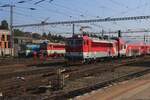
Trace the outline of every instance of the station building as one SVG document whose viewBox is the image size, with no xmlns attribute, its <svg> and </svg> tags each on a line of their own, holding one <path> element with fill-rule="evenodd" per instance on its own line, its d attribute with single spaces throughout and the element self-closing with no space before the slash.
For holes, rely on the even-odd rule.
<svg viewBox="0 0 150 100">
<path fill-rule="evenodd" d="M 0 56 L 8 56 L 13 55 L 13 50 L 11 46 L 11 38 L 10 31 L 8 30 L 0 30 Z"/>
</svg>

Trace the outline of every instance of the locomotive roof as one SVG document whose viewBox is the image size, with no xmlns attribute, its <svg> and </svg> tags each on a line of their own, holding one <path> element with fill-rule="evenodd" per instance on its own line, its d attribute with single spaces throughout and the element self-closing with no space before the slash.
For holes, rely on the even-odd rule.
<svg viewBox="0 0 150 100">
<path fill-rule="evenodd" d="M 118 38 L 120 42 L 121 43 L 126 43 L 122 38 L 114 37 L 102 36 L 104 37 L 99 37 L 95 36 L 97 37 L 92 37 L 87 34 L 77 34 L 69 38 L 66 39 L 90 39 L 94 42 L 98 42 L 109 43 L 113 43 L 117 42 Z"/>
<path fill-rule="evenodd" d="M 106 39 L 108 40 L 104 39 L 94 38 L 90 37 L 90 39 L 94 42 L 98 42 L 109 43 L 113 43 L 118 41 L 111 39 Z"/>
<path fill-rule="evenodd" d="M 138 43 L 126 43 L 129 45 L 136 45 L 134 46 L 146 45 L 144 43 L 140 42 Z"/>
</svg>

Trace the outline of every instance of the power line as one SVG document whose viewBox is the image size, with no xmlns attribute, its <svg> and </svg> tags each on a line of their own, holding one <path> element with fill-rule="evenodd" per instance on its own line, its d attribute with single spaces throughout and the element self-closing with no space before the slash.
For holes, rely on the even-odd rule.
<svg viewBox="0 0 150 100">
<path fill-rule="evenodd" d="M 125 6 L 123 7 L 127 8 L 129 7 L 121 3 L 114 0 L 108 0 L 114 4 L 118 5 L 122 7 Z"/>
<path fill-rule="evenodd" d="M 34 5 L 36 5 L 45 1 L 47 0 L 41 0 L 34 3 Z"/>
<path fill-rule="evenodd" d="M 37 5 L 40 7 L 48 11 L 49 12 L 50 11 L 57 14 L 66 16 L 71 18 L 72 16 L 73 18 L 73 16 L 66 14 L 68 13 L 61 12 L 57 10 L 54 10 L 46 8 L 40 5 Z M 74 18 L 75 18 L 76 17 L 74 17 Z"/>
<path fill-rule="evenodd" d="M 74 9 L 67 7 L 64 6 L 56 3 L 52 3 L 54 4 L 50 4 L 56 6 L 56 7 L 60 7 L 66 10 L 64 11 L 66 12 L 70 11 L 68 12 L 74 15 L 79 17 L 83 17 L 84 16 L 85 17 L 87 15 L 83 14 L 83 12 L 78 11 Z"/>
<path fill-rule="evenodd" d="M 38 22 L 42 20 L 44 18 L 40 17 L 40 19 L 38 16 L 38 19 L 31 15 L 29 15 L 22 13 L 22 10 L 21 12 L 17 11 L 13 11 L 14 14 L 18 16 L 19 14 L 19 16 L 31 18 L 33 20 L 38 21 Z M 4 11 L 4 9 L 1 11 L 9 12 L 11 11 L 5 9 Z M 17 17 L 17 19 L 18 19 L 18 18 Z M 22 19 L 22 21 L 23 21 L 23 20 Z"/>
<path fill-rule="evenodd" d="M 37 26 L 49 25 L 60 24 L 69 24 L 80 23 L 84 23 L 99 22 L 105 22 L 116 21 L 120 21 L 133 20 L 146 19 L 150 19 L 150 16 L 135 16 L 131 17 L 125 17 L 111 18 L 110 17 L 102 19 L 97 19 L 83 20 L 68 21 L 64 21 L 52 22 L 41 24 L 42 23 L 34 24 L 20 25 L 16 25 L 12 27 L 22 27 Z"/>
<path fill-rule="evenodd" d="M 69 15 L 65 12 L 61 12 L 55 9 L 56 10 L 48 9 L 50 8 L 45 8 L 45 7 L 38 4 L 47 0 L 41 0 L 39 3 L 37 2 L 34 3 L 34 5 L 43 9 L 47 11 L 47 12 L 51 11 L 53 13 L 66 16 L 71 18 L 75 16 Z M 30 8 L 26 8 L 28 9 L 33 10 L 38 10 L 34 7 Z M 21 8 L 25 8 L 26 7 L 19 7 Z M 28 3 L 28 2 L 27 1 L 27 3 Z M 35 5 L 35 3 L 36 3 L 36 4 Z"/>
<path fill-rule="evenodd" d="M 47 0 L 41 0 L 39 1 L 34 3 L 34 5 L 38 6 L 45 9 L 45 10 L 50 11 L 54 13 L 64 15 L 68 17 L 75 17 L 71 15 L 69 15 L 65 12 L 62 12 L 55 9 L 56 10 L 49 9 L 44 7 L 40 5 L 37 5 L 40 3 L 45 1 Z M 47 3 L 50 3 L 54 0 L 51 0 Z"/>
<path fill-rule="evenodd" d="M 50 4 L 54 4 L 58 6 L 72 11 L 73 12 L 79 12 L 80 14 L 81 18 L 82 16 L 81 15 L 84 15 L 85 18 L 85 16 L 92 17 L 97 17 L 95 16 L 90 16 L 93 15 L 86 12 L 88 11 L 84 12 L 81 7 L 76 7 L 77 5 L 76 6 L 74 2 L 73 5 L 69 4 L 68 4 L 66 8 L 66 5 L 64 6 L 62 1 L 63 0 L 59 1 L 59 3 L 53 2 Z M 72 7 L 68 7 L 68 5 L 70 6 Z M 76 9 L 73 8 L 74 6 L 75 8 Z M 76 8 L 81 8 L 79 9 Z"/>
<path fill-rule="evenodd" d="M 21 13 L 22 13 L 21 16 L 22 15 L 24 15 L 28 17 L 32 17 L 34 19 L 40 19 L 38 21 L 44 20 L 42 19 L 45 17 L 41 16 L 42 14 L 38 12 L 36 12 L 35 11 L 37 10 L 34 10 L 30 10 L 30 8 L 22 7 L 18 7 L 18 6 L 15 8 L 21 8 L 19 9 L 19 13 Z M 34 15 L 35 14 L 37 14 L 38 18 L 37 16 L 36 18 L 30 14 L 31 13 L 32 13 L 33 15 L 33 11 L 35 12 Z M 28 9 L 29 12 L 30 11 L 32 11 L 24 14 L 24 13 L 21 12 L 23 12 L 27 11 L 27 10 L 25 9 Z M 18 12 L 18 11 L 14 11 L 17 12 Z"/>
<path fill-rule="evenodd" d="M 19 5 L 15 6 L 15 7 L 23 9 L 30 10 L 32 11 L 37 10 L 35 7 L 26 7 L 18 6 Z"/>
</svg>

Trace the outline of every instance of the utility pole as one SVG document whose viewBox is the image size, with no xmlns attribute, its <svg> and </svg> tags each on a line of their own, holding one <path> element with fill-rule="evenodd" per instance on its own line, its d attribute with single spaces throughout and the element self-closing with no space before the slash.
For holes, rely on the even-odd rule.
<svg viewBox="0 0 150 100">
<path fill-rule="evenodd" d="M 118 30 L 118 57 L 120 57 L 120 42 L 121 34 L 121 30 Z"/>
<path fill-rule="evenodd" d="M 72 28 L 73 30 L 72 29 L 73 32 L 73 36 L 75 33 L 75 24 L 73 24 Z"/>
<path fill-rule="evenodd" d="M 14 40 L 13 27 L 13 7 L 16 7 L 14 5 L 10 5 L 10 27 L 11 41 L 11 49 L 12 47 L 11 51 L 11 55 L 14 56 Z"/>
<path fill-rule="evenodd" d="M 102 38 L 104 35 L 104 30 L 102 28 Z"/>
<path fill-rule="evenodd" d="M 45 33 L 45 27 L 44 27 L 46 22 L 50 17 L 46 18 L 45 20 L 41 21 L 41 24 L 43 24 L 42 33 Z"/>
<path fill-rule="evenodd" d="M 144 44 L 146 44 L 146 35 L 144 33 Z"/>
</svg>

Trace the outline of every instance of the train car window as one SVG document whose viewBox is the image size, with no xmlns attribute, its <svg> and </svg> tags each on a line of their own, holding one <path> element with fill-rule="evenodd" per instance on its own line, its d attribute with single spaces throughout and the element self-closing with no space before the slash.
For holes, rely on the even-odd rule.
<svg viewBox="0 0 150 100">
<path fill-rule="evenodd" d="M 126 49 L 126 45 L 124 45 L 124 49 Z"/>
<path fill-rule="evenodd" d="M 7 48 L 7 42 L 5 42 L 5 47 L 3 48 Z"/>
<path fill-rule="evenodd" d="M 87 45 L 89 45 L 89 42 L 87 40 Z"/>
<path fill-rule="evenodd" d="M 7 35 L 7 41 L 10 41 L 10 35 Z"/>
<path fill-rule="evenodd" d="M 83 41 L 85 46 L 86 44 L 87 46 L 87 42 L 85 41 Z"/>
<path fill-rule="evenodd" d="M 123 49 L 123 45 L 121 45 L 121 49 Z"/>
<path fill-rule="evenodd" d="M 8 42 L 8 48 L 11 48 L 11 42 Z"/>
<path fill-rule="evenodd" d="M 113 47 L 113 44 L 109 43 L 109 47 Z"/>
<path fill-rule="evenodd" d="M 114 45 L 110 43 L 92 43 L 92 47 L 101 47 L 99 48 L 104 47 L 102 48 L 107 47 L 112 47 Z"/>
</svg>

